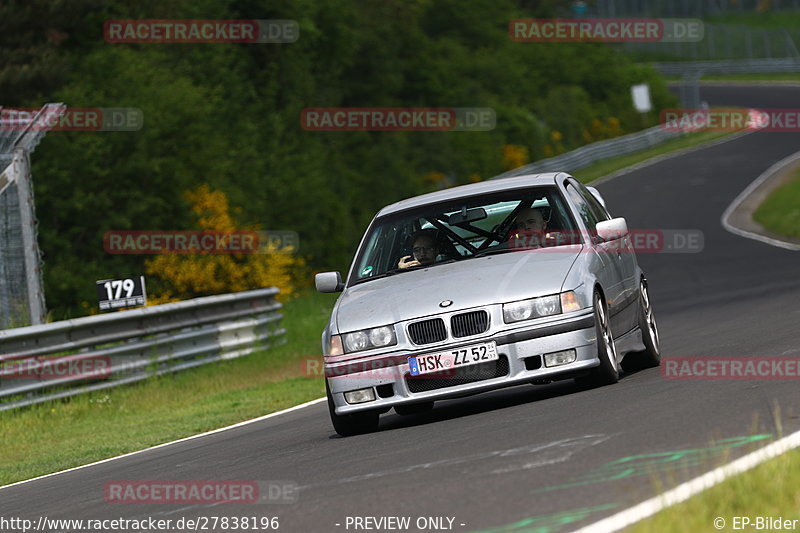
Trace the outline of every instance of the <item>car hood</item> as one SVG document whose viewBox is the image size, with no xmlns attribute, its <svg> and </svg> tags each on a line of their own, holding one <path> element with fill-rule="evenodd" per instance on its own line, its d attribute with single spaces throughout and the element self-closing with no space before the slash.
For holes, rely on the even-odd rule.
<svg viewBox="0 0 800 533">
<path fill-rule="evenodd" d="M 346 289 L 336 305 L 336 323 L 339 333 L 399 322 L 426 316 L 560 292 L 566 276 L 580 251 L 573 247 L 568 251 L 540 250 L 502 254 L 460 261 L 402 273 L 362 283 Z M 445 309 L 438 305 L 445 300 L 452 300 L 453 304 Z"/>
</svg>

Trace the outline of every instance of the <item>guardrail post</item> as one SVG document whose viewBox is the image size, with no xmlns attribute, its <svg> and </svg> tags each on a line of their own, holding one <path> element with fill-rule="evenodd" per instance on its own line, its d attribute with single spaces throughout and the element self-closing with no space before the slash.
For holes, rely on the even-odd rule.
<svg viewBox="0 0 800 533">
<path fill-rule="evenodd" d="M 42 283 L 41 257 L 36 236 L 36 229 L 37 223 L 35 214 L 29 154 L 24 148 L 15 148 L 11 165 L 17 188 L 23 252 L 25 267 L 25 278 L 29 316 L 30 323 L 34 325 L 44 323 L 46 318 L 45 298 Z"/>
</svg>

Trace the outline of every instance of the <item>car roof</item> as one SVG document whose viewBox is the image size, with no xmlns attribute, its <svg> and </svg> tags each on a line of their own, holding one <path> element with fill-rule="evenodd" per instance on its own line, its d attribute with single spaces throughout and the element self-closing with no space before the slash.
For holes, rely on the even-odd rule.
<svg viewBox="0 0 800 533">
<path fill-rule="evenodd" d="M 477 183 L 454 187 L 429 193 L 406 199 L 389 205 L 380 210 L 377 215 L 378 217 L 417 207 L 460 198 L 535 186 L 554 185 L 559 174 L 567 175 L 561 172 L 550 172 L 548 173 L 532 174 L 499 179 L 492 179 Z"/>
</svg>

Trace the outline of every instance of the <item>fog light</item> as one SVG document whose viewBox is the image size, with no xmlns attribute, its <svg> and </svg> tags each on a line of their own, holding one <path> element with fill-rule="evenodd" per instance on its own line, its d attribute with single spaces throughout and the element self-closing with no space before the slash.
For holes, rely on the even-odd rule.
<svg viewBox="0 0 800 533">
<path fill-rule="evenodd" d="M 347 392 L 344 393 L 345 400 L 350 404 L 356 404 L 368 402 L 376 400 L 375 394 L 373 388 L 368 388 Z"/>
<path fill-rule="evenodd" d="M 574 362 L 577 358 L 576 350 L 571 349 L 562 351 L 550 353 L 544 355 L 545 366 L 550 367 L 558 366 Z"/>
</svg>

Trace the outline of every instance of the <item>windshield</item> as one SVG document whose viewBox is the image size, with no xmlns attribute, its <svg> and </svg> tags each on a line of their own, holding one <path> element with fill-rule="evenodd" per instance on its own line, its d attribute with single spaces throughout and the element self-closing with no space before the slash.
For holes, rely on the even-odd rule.
<svg viewBox="0 0 800 533">
<path fill-rule="evenodd" d="M 497 253 L 503 253 L 526 249 L 513 245 L 520 230 L 539 231 L 548 237 L 548 247 L 572 244 L 564 239 L 549 239 L 556 234 L 574 235 L 574 223 L 558 190 L 554 187 L 534 187 L 459 199 L 428 205 L 378 218 L 373 224 L 359 252 L 350 280 L 351 284 L 381 277 Z"/>
</svg>

